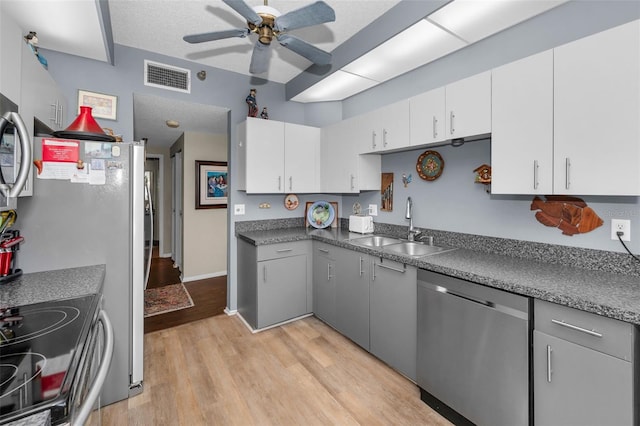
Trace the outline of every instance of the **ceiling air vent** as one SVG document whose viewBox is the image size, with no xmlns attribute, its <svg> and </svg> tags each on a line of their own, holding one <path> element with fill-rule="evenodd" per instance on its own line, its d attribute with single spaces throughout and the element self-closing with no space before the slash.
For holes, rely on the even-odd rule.
<svg viewBox="0 0 640 426">
<path fill-rule="evenodd" d="M 145 60 L 144 77 L 144 85 L 160 88 L 188 93 L 190 93 L 190 85 L 191 81 L 190 74 L 190 70 L 168 65 Z"/>
</svg>

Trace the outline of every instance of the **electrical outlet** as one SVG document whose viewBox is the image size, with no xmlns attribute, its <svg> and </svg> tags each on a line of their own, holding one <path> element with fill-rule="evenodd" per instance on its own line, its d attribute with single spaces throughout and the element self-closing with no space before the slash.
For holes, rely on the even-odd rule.
<svg viewBox="0 0 640 426">
<path fill-rule="evenodd" d="M 611 240 L 618 240 L 617 232 L 623 232 L 621 239 L 624 241 L 630 241 L 630 220 L 616 219 L 612 219 L 611 224 Z"/>
<path fill-rule="evenodd" d="M 378 214 L 378 208 L 377 204 L 370 204 L 368 209 L 369 211 L 369 215 L 373 216 L 377 216 Z"/>
<path fill-rule="evenodd" d="M 244 215 L 245 213 L 245 205 L 243 204 L 235 204 L 234 207 L 234 215 Z"/>
</svg>

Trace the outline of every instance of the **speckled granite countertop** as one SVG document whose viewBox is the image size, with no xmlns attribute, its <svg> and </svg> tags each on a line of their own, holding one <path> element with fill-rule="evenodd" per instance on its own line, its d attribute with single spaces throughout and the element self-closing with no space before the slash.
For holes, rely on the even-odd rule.
<svg viewBox="0 0 640 426">
<path fill-rule="evenodd" d="M 339 229 L 329 230 L 310 230 L 299 228 L 292 228 L 235 232 L 238 237 L 255 245 L 261 245 L 312 239 L 401 262 L 431 271 L 437 272 L 522 295 L 552 302 L 612 318 L 640 325 L 640 280 L 638 276 L 582 268 L 530 259 L 461 248 L 421 258 L 414 258 L 387 252 L 382 249 L 364 247 L 354 244 L 351 240 L 364 236 Z"/>
<path fill-rule="evenodd" d="M 101 292 L 106 269 L 106 265 L 94 265 L 83 267 L 73 268 L 42 272 L 24 274 L 16 280 L 0 285 L 0 308 L 26 305 L 60 299 L 72 298 Z"/>
</svg>

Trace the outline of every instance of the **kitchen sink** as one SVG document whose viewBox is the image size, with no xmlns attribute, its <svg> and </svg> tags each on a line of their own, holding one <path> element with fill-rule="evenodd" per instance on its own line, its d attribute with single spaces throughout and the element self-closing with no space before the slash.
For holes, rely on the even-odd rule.
<svg viewBox="0 0 640 426">
<path fill-rule="evenodd" d="M 381 247 L 402 242 L 403 241 L 397 238 L 377 235 L 373 235 L 371 236 L 363 237 L 350 240 L 351 243 L 364 246 L 371 247 Z"/>
<path fill-rule="evenodd" d="M 429 245 L 419 242 L 402 241 L 397 243 L 385 246 L 384 251 L 392 252 L 397 254 L 415 257 L 419 257 L 431 255 L 448 251 L 453 250 L 453 248 L 444 247 Z"/>
</svg>

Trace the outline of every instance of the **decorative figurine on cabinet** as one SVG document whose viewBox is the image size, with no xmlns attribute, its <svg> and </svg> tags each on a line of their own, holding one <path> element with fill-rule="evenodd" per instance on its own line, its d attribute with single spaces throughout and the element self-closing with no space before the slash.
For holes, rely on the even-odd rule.
<svg viewBox="0 0 640 426">
<path fill-rule="evenodd" d="M 25 34 L 24 39 L 38 60 L 45 69 L 48 69 L 48 63 L 46 59 L 39 53 L 37 45 L 38 41 L 37 32 L 31 31 L 26 35 Z"/>
<path fill-rule="evenodd" d="M 263 107 L 261 114 L 260 113 L 261 118 L 268 120 L 269 118 L 268 114 L 267 107 Z"/>
<path fill-rule="evenodd" d="M 257 117 L 258 111 L 258 109 L 256 97 L 256 90 L 257 89 L 254 88 L 250 89 L 250 93 L 246 98 L 246 102 L 248 105 L 248 116 L 251 117 Z"/>
</svg>

